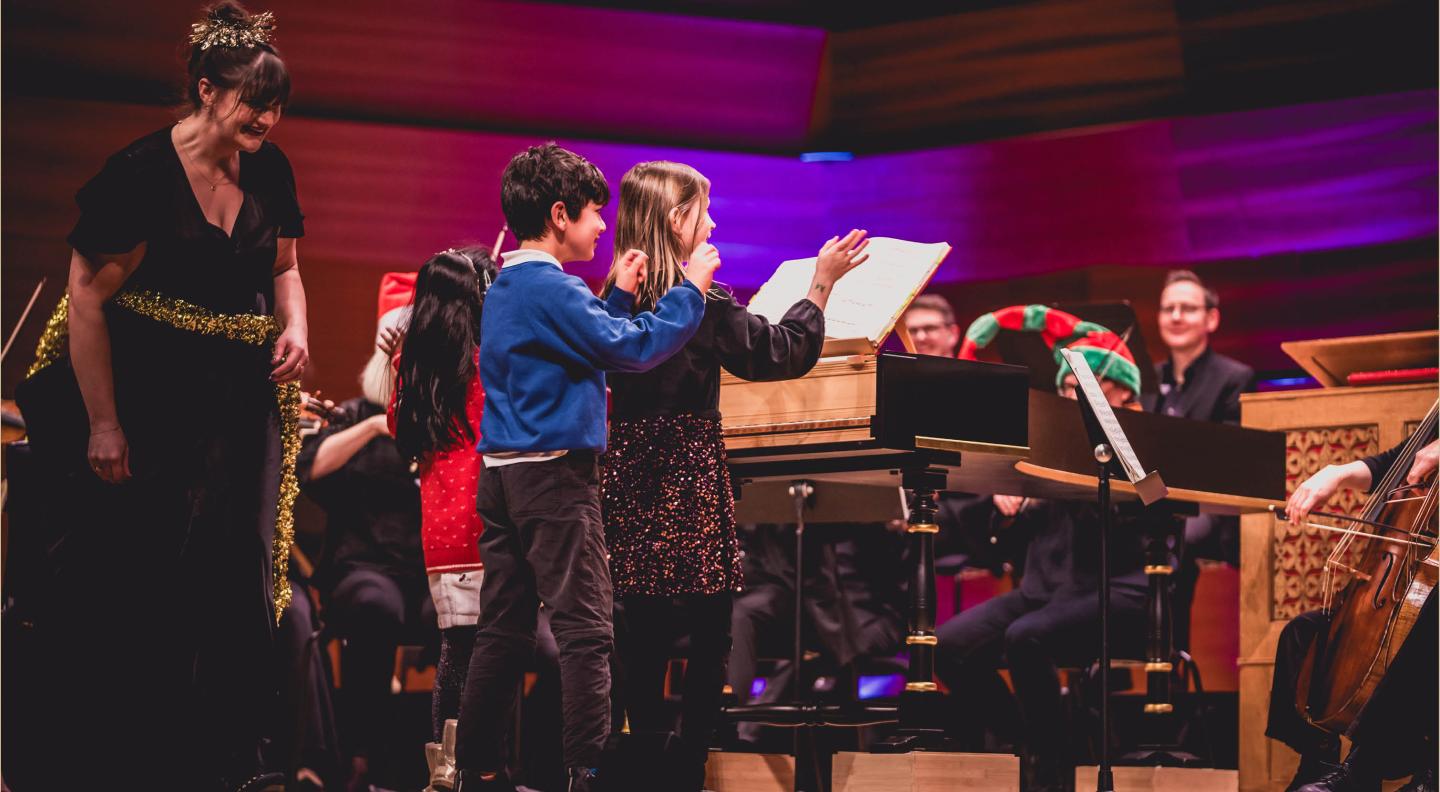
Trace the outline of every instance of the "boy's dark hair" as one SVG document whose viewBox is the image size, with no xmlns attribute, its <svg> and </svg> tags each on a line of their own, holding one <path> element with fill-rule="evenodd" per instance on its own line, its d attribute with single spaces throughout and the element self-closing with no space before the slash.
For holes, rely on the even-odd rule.
<svg viewBox="0 0 1440 792">
<path fill-rule="evenodd" d="M 1178 282 L 1193 282 L 1203 291 L 1205 302 L 1205 308 L 1209 310 L 1218 308 L 1219 304 L 1218 294 L 1204 284 L 1200 277 L 1191 270 L 1172 270 L 1167 273 L 1162 289 Z"/>
<path fill-rule="evenodd" d="M 571 220 L 577 219 L 589 202 L 603 207 L 609 202 L 610 192 L 603 175 L 596 166 L 577 154 L 550 142 L 539 146 L 533 146 L 511 159 L 502 176 L 502 210 L 509 228 L 519 240 L 537 240 L 545 235 L 551 208 L 556 201 L 562 201 Z"/>
</svg>

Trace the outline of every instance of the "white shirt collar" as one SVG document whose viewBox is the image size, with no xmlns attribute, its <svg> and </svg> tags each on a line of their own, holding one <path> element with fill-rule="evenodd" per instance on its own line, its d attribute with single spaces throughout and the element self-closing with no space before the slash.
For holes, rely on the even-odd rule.
<svg viewBox="0 0 1440 792">
<path fill-rule="evenodd" d="M 561 263 L 552 255 L 543 251 L 532 249 L 516 249 L 502 254 L 502 268 L 532 261 L 543 261 L 551 263 L 563 270 Z"/>
</svg>

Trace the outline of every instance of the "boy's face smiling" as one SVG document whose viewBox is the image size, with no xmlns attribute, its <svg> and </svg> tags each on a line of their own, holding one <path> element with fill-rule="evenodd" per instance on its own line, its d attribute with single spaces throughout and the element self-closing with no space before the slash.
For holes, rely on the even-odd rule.
<svg viewBox="0 0 1440 792">
<path fill-rule="evenodd" d="M 559 229 L 558 240 L 561 244 L 564 255 L 558 257 L 562 261 L 588 261 L 593 259 L 600 235 L 606 230 L 606 226 L 600 214 L 600 206 L 594 203 L 588 203 L 577 218 L 573 220 L 566 216 L 562 205 L 557 202 L 560 217 L 564 219 L 564 227 Z"/>
</svg>

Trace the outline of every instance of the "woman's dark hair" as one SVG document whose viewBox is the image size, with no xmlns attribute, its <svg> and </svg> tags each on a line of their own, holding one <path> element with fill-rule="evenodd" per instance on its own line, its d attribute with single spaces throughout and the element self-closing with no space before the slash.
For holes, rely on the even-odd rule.
<svg viewBox="0 0 1440 792">
<path fill-rule="evenodd" d="M 189 46 L 186 72 L 185 99 L 191 111 L 202 109 L 198 83 L 203 77 L 222 90 L 237 90 L 239 102 L 261 111 L 277 106 L 284 108 L 289 102 L 291 86 L 288 70 L 276 48 L 269 43 L 253 42 L 232 46 L 222 43 L 195 42 Z M 225 27 L 249 27 L 258 23 L 241 4 L 226 0 L 206 8 L 201 25 Z"/>
<path fill-rule="evenodd" d="M 395 441 L 404 458 L 420 460 L 432 453 L 475 442 L 475 434 L 466 417 L 466 396 L 472 378 L 478 376 L 474 355 L 480 340 L 480 320 L 485 292 L 499 271 L 486 247 L 470 246 L 441 252 L 425 263 L 418 273 L 408 328 L 402 346 L 397 378 Z"/>
</svg>

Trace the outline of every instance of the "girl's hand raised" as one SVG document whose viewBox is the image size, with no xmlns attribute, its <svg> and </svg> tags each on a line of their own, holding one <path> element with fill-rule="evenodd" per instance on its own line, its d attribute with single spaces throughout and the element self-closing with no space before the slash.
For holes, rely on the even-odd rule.
<svg viewBox="0 0 1440 792">
<path fill-rule="evenodd" d="M 707 292 L 711 286 L 713 281 L 714 271 L 721 266 L 721 259 L 717 247 L 707 242 L 701 244 L 692 252 L 686 265 L 686 278 L 703 293 Z"/>
<path fill-rule="evenodd" d="M 810 289 L 806 296 L 824 311 L 830 294 L 836 281 L 868 259 L 868 253 L 863 252 L 869 243 L 866 230 L 854 229 L 842 238 L 833 237 L 823 245 L 817 259 L 816 268 Z"/>
</svg>

